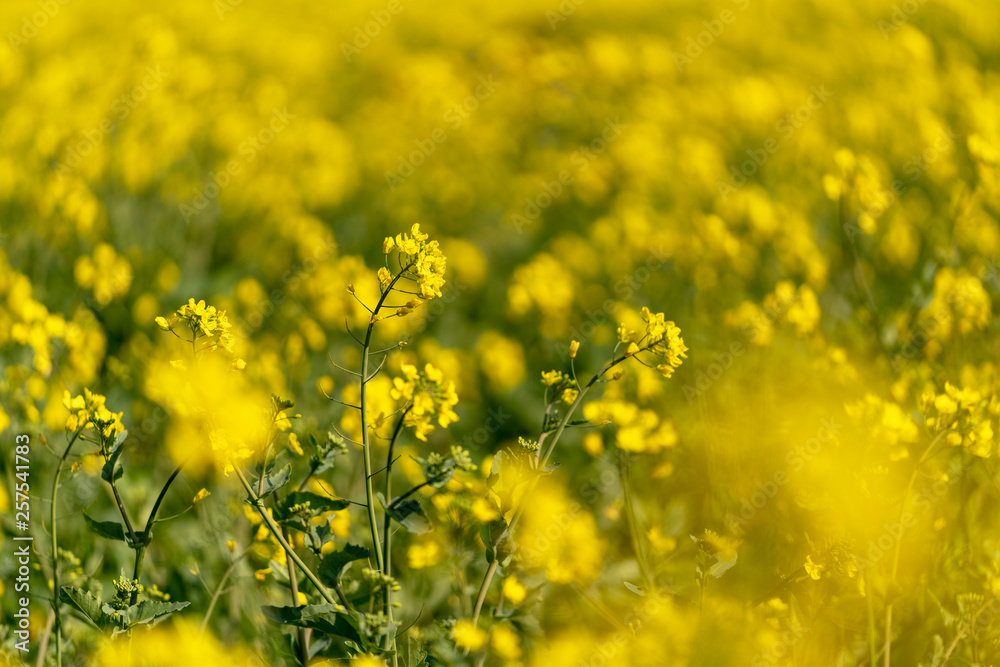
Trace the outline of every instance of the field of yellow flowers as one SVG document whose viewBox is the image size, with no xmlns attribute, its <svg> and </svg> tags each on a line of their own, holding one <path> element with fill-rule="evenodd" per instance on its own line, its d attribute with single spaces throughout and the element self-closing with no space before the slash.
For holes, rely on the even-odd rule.
<svg viewBox="0 0 1000 667">
<path fill-rule="evenodd" d="M 3 0 L 0 20 L 0 664 L 66 667 L 371 665 L 470 667 L 1000 665 L 1000 326 L 1000 3 L 968 0 L 677 0 L 494 2 L 172 0 Z"/>
</svg>

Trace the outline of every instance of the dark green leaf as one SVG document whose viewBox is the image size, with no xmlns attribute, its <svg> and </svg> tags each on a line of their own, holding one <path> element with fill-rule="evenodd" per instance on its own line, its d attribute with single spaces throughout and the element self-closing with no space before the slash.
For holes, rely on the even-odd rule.
<svg viewBox="0 0 1000 667">
<path fill-rule="evenodd" d="M 109 620 L 102 610 L 103 602 L 91 593 L 87 591 L 73 587 L 65 586 L 60 589 L 60 600 L 65 603 L 77 609 L 96 624 L 99 628 L 103 628 L 107 627 Z"/>
<path fill-rule="evenodd" d="M 341 499 L 334 499 L 310 492 L 297 491 L 289 494 L 281 504 L 284 512 L 295 505 L 300 504 L 309 503 L 311 509 L 315 510 L 319 513 L 334 511 L 332 512 L 340 511 L 349 507 L 351 502 Z"/>
<path fill-rule="evenodd" d="M 428 655 L 422 644 L 411 636 L 407 636 L 405 642 L 398 642 L 400 654 L 402 658 L 403 667 L 421 667 L 426 664 L 426 660 Z"/>
<path fill-rule="evenodd" d="M 130 628 L 136 625 L 150 623 L 156 619 L 170 614 L 180 610 L 190 605 L 190 602 L 174 602 L 152 601 L 147 600 L 131 606 L 126 609 L 119 612 L 124 615 L 126 628 Z"/>
<path fill-rule="evenodd" d="M 327 634 L 345 638 L 356 642 L 363 646 L 367 644 L 359 631 L 358 619 L 338 605 L 324 604 L 293 607 L 262 606 L 261 611 L 269 619 L 280 624 L 313 629 Z"/>
<path fill-rule="evenodd" d="M 342 550 L 332 552 L 323 557 L 318 570 L 318 576 L 327 586 L 336 586 L 347 565 L 356 560 L 367 559 L 371 553 L 368 549 L 357 545 L 347 544 Z"/>
<path fill-rule="evenodd" d="M 126 538 L 124 528 L 120 523 L 111 521 L 103 522 L 94 520 L 84 512 L 84 519 L 90 531 L 102 538 L 126 542 Z"/>
<path fill-rule="evenodd" d="M 107 482 L 117 481 L 123 475 L 123 467 L 119 464 L 119 460 L 125 448 L 119 447 L 113 450 L 108 460 L 103 467 L 102 472 L 102 479 Z"/>
<path fill-rule="evenodd" d="M 264 480 L 263 491 L 260 496 L 261 500 L 275 491 L 287 484 L 291 476 L 291 465 L 289 464 L 278 471 L 266 476 Z M 255 490 L 258 486 L 258 479 L 253 486 Z"/>
<path fill-rule="evenodd" d="M 422 534 L 430 531 L 432 527 L 429 520 L 424 513 L 422 508 L 417 500 L 413 499 L 408 499 L 401 502 L 396 502 L 385 508 L 386 514 L 415 534 Z"/>
</svg>

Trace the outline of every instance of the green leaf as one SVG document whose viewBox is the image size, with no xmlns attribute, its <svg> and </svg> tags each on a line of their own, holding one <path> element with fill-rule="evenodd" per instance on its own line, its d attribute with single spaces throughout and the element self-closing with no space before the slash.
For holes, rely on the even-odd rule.
<svg viewBox="0 0 1000 667">
<path fill-rule="evenodd" d="M 271 397 L 276 410 L 281 411 L 294 407 L 294 402 L 289 399 L 283 399 L 276 395 L 277 394 L 272 394 Z"/>
<path fill-rule="evenodd" d="M 323 604 L 291 607 L 261 606 L 261 612 L 269 619 L 277 623 L 312 629 L 328 634 L 354 641 L 364 647 L 367 643 L 360 633 L 358 619 L 343 609 L 340 605 Z"/>
<path fill-rule="evenodd" d="M 632 583 L 628 581 L 623 581 L 624 586 L 629 590 L 639 596 L 646 596 L 647 594 L 645 587 L 638 585 Z"/>
<path fill-rule="evenodd" d="M 288 568 L 284 565 L 273 559 L 270 559 L 267 567 L 271 570 L 271 574 L 274 576 L 275 580 L 282 584 L 289 584 L 290 580 Z"/>
<path fill-rule="evenodd" d="M 403 660 L 403 667 L 421 667 L 426 664 L 426 660 L 428 655 L 422 644 L 411 636 L 407 636 L 406 642 L 398 642 L 400 655 Z"/>
<path fill-rule="evenodd" d="M 158 618 L 166 616 L 182 609 L 190 605 L 190 602 L 174 602 L 152 601 L 147 600 L 127 608 L 124 612 L 127 627 L 131 627 L 135 625 L 149 623 Z"/>
<path fill-rule="evenodd" d="M 103 538 L 125 542 L 126 538 L 124 528 L 121 523 L 110 521 L 104 522 L 94 520 L 85 513 L 84 518 L 89 530 L 95 534 Z"/>
<path fill-rule="evenodd" d="M 353 561 L 367 559 L 371 553 L 368 549 L 357 545 L 347 544 L 342 550 L 332 552 L 323 557 L 318 570 L 318 576 L 327 586 L 336 586 L 346 567 Z"/>
<path fill-rule="evenodd" d="M 293 506 L 299 504 L 309 503 L 311 509 L 315 510 L 319 513 L 340 511 L 349 507 L 351 502 L 341 499 L 334 499 L 310 492 L 297 491 L 289 494 L 281 504 L 283 511 L 286 511 Z"/>
<path fill-rule="evenodd" d="M 262 499 L 284 486 L 290 480 L 291 474 L 291 465 L 289 463 L 279 471 L 266 476 L 264 480 L 263 490 L 259 497 Z M 254 485 L 255 490 L 258 485 L 256 481 Z"/>
<path fill-rule="evenodd" d="M 716 578 L 720 577 L 737 563 L 738 554 L 734 552 L 731 559 L 724 559 L 722 554 L 716 554 L 716 561 L 710 568 L 708 573 Z"/>
<path fill-rule="evenodd" d="M 107 482 L 117 481 L 122 475 L 124 471 L 122 465 L 120 465 L 119 460 L 124 451 L 123 447 L 119 446 L 114 448 L 102 470 L 102 479 Z"/>
<path fill-rule="evenodd" d="M 487 547 L 486 554 L 487 562 L 492 564 L 494 560 L 499 560 L 501 566 L 506 567 L 510 562 L 516 549 L 516 545 L 507 529 L 507 521 L 501 517 L 480 527 L 480 534 Z"/>
<path fill-rule="evenodd" d="M 65 603 L 78 610 L 95 623 L 98 627 L 103 629 L 109 625 L 109 620 L 102 610 L 103 602 L 91 593 L 87 591 L 74 587 L 65 586 L 60 589 L 60 600 Z"/>
<path fill-rule="evenodd" d="M 419 535 L 430 531 L 432 527 L 422 508 L 417 500 L 413 499 L 408 499 L 401 502 L 397 501 L 386 507 L 384 502 L 384 498 L 379 493 L 379 499 L 382 503 L 387 515 L 405 527 L 412 533 Z"/>
</svg>

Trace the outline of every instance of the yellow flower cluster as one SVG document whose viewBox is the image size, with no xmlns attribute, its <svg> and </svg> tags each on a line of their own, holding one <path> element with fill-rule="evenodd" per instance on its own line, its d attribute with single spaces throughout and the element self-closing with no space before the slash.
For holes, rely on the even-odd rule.
<svg viewBox="0 0 1000 667">
<path fill-rule="evenodd" d="M 806 335 L 816 331 L 821 317 L 821 312 L 815 292 L 809 285 L 803 284 L 797 287 L 790 281 L 779 281 L 772 292 L 765 296 L 762 307 L 751 301 L 744 301 L 736 308 L 726 312 L 723 318 L 724 325 L 730 328 L 737 329 L 755 346 L 767 346 L 772 342 L 776 325 L 780 323 L 790 325 L 797 335 Z"/>
<path fill-rule="evenodd" d="M 546 477 L 536 488 L 525 507 L 515 538 L 527 567 L 544 570 L 547 579 L 554 583 L 571 583 L 589 585 L 601 572 L 606 547 L 599 534 L 593 516 L 583 511 L 582 507 L 568 498 L 565 489 L 557 482 Z"/>
<path fill-rule="evenodd" d="M 446 258 L 441 251 L 438 241 L 428 241 L 428 234 L 421 232 L 419 223 L 415 223 L 411 229 L 411 234 L 402 233 L 394 237 L 386 237 L 383 244 L 383 251 L 387 256 L 395 249 L 400 253 L 399 262 L 405 275 L 412 274 L 417 284 L 419 298 L 424 300 L 442 296 L 441 288 L 444 284 L 444 276 L 446 268 Z M 380 282 L 385 290 L 393 279 L 390 273 L 384 266 L 379 272 Z"/>
<path fill-rule="evenodd" d="M 272 428 L 288 428 L 287 419 L 278 420 L 268 408 L 272 403 L 267 394 L 249 381 L 245 373 L 237 372 L 226 358 L 207 356 L 188 366 L 157 359 L 149 364 L 145 382 L 145 393 L 151 399 L 169 408 L 171 418 L 166 439 L 168 451 L 178 463 L 190 458 L 194 467 L 203 469 L 218 464 L 227 475 L 236 464 L 262 451 L 268 445 L 268 435 Z"/>
<path fill-rule="evenodd" d="M 950 383 L 945 382 L 944 392 L 938 393 L 931 387 L 926 388 L 919 401 L 926 425 L 932 432 L 943 435 L 947 444 L 954 447 L 963 447 L 976 456 L 987 459 L 992 453 L 995 433 L 993 425 L 1000 413 L 1000 402 L 995 394 L 987 397 L 975 389 L 969 388 L 960 389 Z"/>
<path fill-rule="evenodd" d="M 112 246 L 106 243 L 100 243 L 94 249 L 92 256 L 83 256 L 77 259 L 74 268 L 74 278 L 80 287 L 92 290 L 95 299 L 100 306 L 106 306 L 114 299 L 122 297 L 127 294 L 133 278 L 132 267 L 126 258 L 118 254 Z"/>
<path fill-rule="evenodd" d="M 679 438 L 671 421 L 660 418 L 656 411 L 649 409 L 643 409 L 631 402 L 615 399 L 603 399 L 588 403 L 584 406 L 583 415 L 590 422 L 597 425 L 613 423 L 617 426 L 616 444 L 619 449 L 631 452 L 655 454 L 666 448 L 675 446 Z"/>
<path fill-rule="evenodd" d="M 618 339 L 620 343 L 628 345 L 626 353 L 629 357 L 646 350 L 665 357 L 665 363 L 658 364 L 655 369 L 668 379 L 682 363 L 688 349 L 681 336 L 680 328 L 672 321 L 666 321 L 663 313 L 653 313 L 646 307 L 642 307 L 640 315 L 645 324 L 645 329 L 641 337 L 634 331 L 629 329 L 623 321 L 618 328 Z"/>
<path fill-rule="evenodd" d="M 233 353 L 233 337 L 230 332 L 231 326 L 225 311 L 218 311 L 215 306 L 207 305 L 203 299 L 196 303 L 192 297 L 188 303 L 182 306 L 168 318 L 158 316 L 155 320 L 160 329 L 174 333 L 178 336 L 176 329 L 183 324 L 192 334 L 194 340 L 203 338 L 207 339 L 207 347 L 220 348 L 230 353 Z"/>
<path fill-rule="evenodd" d="M 917 324 L 923 334 L 932 339 L 926 345 L 926 352 L 932 358 L 942 350 L 942 342 L 948 340 L 956 329 L 963 335 L 967 335 L 974 331 L 981 331 L 989 325 L 991 317 L 991 300 L 981 281 L 964 269 L 954 270 L 947 268 L 942 268 L 935 274 L 933 299 L 919 314 Z"/>
<path fill-rule="evenodd" d="M 438 425 L 445 429 L 459 418 L 453 409 L 458 401 L 454 380 L 445 381 L 441 370 L 428 363 L 421 372 L 413 365 L 405 364 L 401 367 L 403 377 L 394 378 L 391 393 L 392 399 L 409 401 L 409 405 L 403 425 L 414 428 L 416 437 L 426 442 L 427 435 L 435 429 L 432 419 L 436 416 Z"/>
<path fill-rule="evenodd" d="M 137 631 L 128 641 L 104 641 L 93 664 L 97 667 L 117 667 L 121 665 L 140 665 L 144 667 L 175 667 L 179 664 L 195 667 L 207 667 L 211 665 L 252 665 L 255 660 L 247 650 L 239 646 L 223 646 L 209 633 L 201 632 L 197 626 L 183 620 L 173 623 L 164 623 L 150 629 Z"/>
<path fill-rule="evenodd" d="M 85 387 L 83 395 L 71 396 L 70 391 L 65 391 L 62 404 L 70 413 L 65 424 L 65 430 L 71 433 L 92 427 L 100 428 L 101 434 L 104 440 L 112 439 L 115 435 L 125 430 L 121 422 L 122 412 L 113 413 L 106 408 L 106 396 L 93 393 Z"/>
<path fill-rule="evenodd" d="M 877 446 L 887 450 L 889 460 L 896 461 L 909 457 L 910 453 L 908 445 L 915 443 L 919 437 L 919 430 L 912 417 L 895 402 L 884 400 L 873 394 L 868 394 L 863 400 L 847 404 L 845 408 L 848 416 L 861 422 L 867 426 L 871 441 Z"/>
<path fill-rule="evenodd" d="M 29 387 L 29 392 L 35 399 L 43 397 L 47 384 L 50 410 L 45 414 L 50 426 L 57 428 L 62 416 L 58 415 L 59 395 L 56 387 L 77 384 L 87 384 L 95 378 L 106 347 L 106 337 L 90 311 L 80 308 L 71 320 L 62 315 L 50 312 L 44 304 L 33 298 L 32 283 L 27 276 L 11 269 L 4 251 L 0 248 L 0 350 L 12 344 L 29 346 L 33 353 L 30 371 L 26 369 L 25 375 L 33 379 L 37 390 Z M 57 370 L 57 378 L 51 378 L 54 368 L 53 357 L 61 346 L 64 361 Z M 24 404 L 24 410 L 31 421 L 38 421 L 38 410 L 31 404 Z M 20 365 L 12 363 L 7 366 L 8 378 Z"/>
</svg>

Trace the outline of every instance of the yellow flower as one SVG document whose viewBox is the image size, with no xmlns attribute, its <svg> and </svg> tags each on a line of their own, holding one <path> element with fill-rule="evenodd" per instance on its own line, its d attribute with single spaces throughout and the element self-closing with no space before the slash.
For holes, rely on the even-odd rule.
<svg viewBox="0 0 1000 667">
<path fill-rule="evenodd" d="M 378 270 L 377 275 L 380 283 L 383 289 L 388 288 L 392 281 L 393 277 L 386 267 L 380 267 Z"/>
<path fill-rule="evenodd" d="M 569 354 L 570 358 L 575 358 L 580 346 L 580 341 L 572 340 L 569 347 Z"/>
<path fill-rule="evenodd" d="M 452 636 L 457 646 L 470 651 L 477 651 L 485 645 L 488 638 L 486 631 L 478 627 L 469 620 L 463 619 L 458 621 L 452 631 Z"/>
<path fill-rule="evenodd" d="M 547 386 L 554 386 L 562 383 L 565 379 L 563 373 L 557 370 L 551 370 L 553 371 L 542 372 L 542 383 Z"/>
<path fill-rule="evenodd" d="M 395 400 L 404 400 L 409 402 L 409 407 L 404 418 L 404 426 L 413 427 L 417 438 L 426 441 L 427 435 L 435 429 L 432 420 L 435 416 L 440 427 L 445 428 L 459 419 L 453 408 L 459 402 L 453 381 L 445 381 L 441 370 L 428 363 L 420 373 L 414 365 L 402 364 L 403 377 L 394 378 L 390 395 Z"/>
<path fill-rule="evenodd" d="M 289 449 L 299 456 L 303 456 L 304 452 L 295 433 L 289 433 L 288 438 L 288 443 Z"/>
<path fill-rule="evenodd" d="M 941 394 L 936 397 L 934 403 L 935 407 L 940 414 L 954 414 L 957 410 L 958 407 L 956 402 L 947 394 Z"/>
<path fill-rule="evenodd" d="M 208 497 L 212 493 L 203 487 L 194 497 L 192 501 L 194 505 L 195 504 L 199 503 Z"/>
<path fill-rule="evenodd" d="M 502 586 L 502 596 L 516 606 L 523 602 L 527 594 L 526 589 L 515 576 L 511 575 L 504 579 Z"/>
<path fill-rule="evenodd" d="M 490 642 L 493 650 L 501 657 L 507 660 L 514 661 L 521 657 L 522 653 L 519 643 L 519 634 L 505 624 L 497 624 L 492 627 L 490 632 L 491 636 Z"/>
<path fill-rule="evenodd" d="M 500 516 L 494 504 L 485 498 L 481 497 L 473 501 L 472 511 L 478 520 L 484 523 L 487 523 L 496 519 Z"/>
<path fill-rule="evenodd" d="M 821 576 L 821 573 L 824 568 L 823 564 L 818 564 L 813 562 L 810 556 L 807 555 L 807 558 L 804 567 L 808 575 L 814 580 L 819 580 Z"/>
<path fill-rule="evenodd" d="M 434 541 L 428 541 L 421 543 L 414 543 L 409 546 L 407 553 L 409 567 L 413 569 L 421 569 L 433 566 L 440 560 L 441 550 L 440 545 Z"/>
<path fill-rule="evenodd" d="M 428 235 L 420 231 L 419 222 L 411 227 L 411 236 L 403 233 L 397 235 L 394 239 L 386 238 L 383 243 L 383 251 L 387 254 L 396 248 L 402 256 L 400 260 L 406 267 L 402 275 L 416 282 L 418 298 L 425 300 L 442 296 L 441 288 L 444 284 L 444 275 L 446 268 L 446 258 L 440 250 L 439 241 L 428 241 Z M 386 285 L 381 270 L 379 276 L 381 282 Z"/>
</svg>

